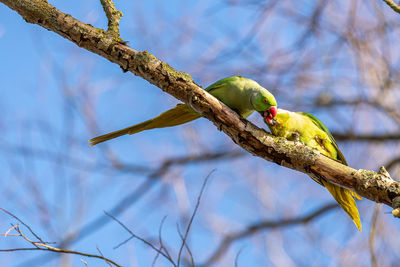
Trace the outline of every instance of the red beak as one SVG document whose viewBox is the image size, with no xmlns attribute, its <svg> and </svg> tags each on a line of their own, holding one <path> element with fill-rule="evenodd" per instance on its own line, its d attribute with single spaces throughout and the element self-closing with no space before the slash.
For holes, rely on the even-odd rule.
<svg viewBox="0 0 400 267">
<path fill-rule="evenodd" d="M 269 112 L 272 116 L 272 118 L 275 118 L 277 114 L 277 107 L 275 106 L 271 106 L 268 110 Z"/>
<path fill-rule="evenodd" d="M 277 113 L 277 108 L 276 106 L 272 106 L 264 112 L 264 117 L 265 121 L 269 124 L 271 124 L 273 119 L 276 117 Z"/>
</svg>

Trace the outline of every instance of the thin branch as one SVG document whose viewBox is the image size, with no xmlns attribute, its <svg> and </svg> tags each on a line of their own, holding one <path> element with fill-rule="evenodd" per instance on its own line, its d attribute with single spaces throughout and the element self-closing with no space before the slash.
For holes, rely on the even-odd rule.
<svg viewBox="0 0 400 267">
<path fill-rule="evenodd" d="M 131 236 L 129 237 L 123 241 L 121 242 L 117 245 L 113 247 L 113 249 L 117 249 L 121 247 L 123 245 L 130 241 L 130 240 L 134 238 L 134 236 Z"/>
<path fill-rule="evenodd" d="M 400 14 L 400 6 L 394 3 L 394 1 L 390 0 L 382 0 L 391 8 L 393 8 L 391 9 L 395 11 L 395 12 Z"/>
<path fill-rule="evenodd" d="M 117 217 L 129 208 L 147 193 L 148 193 L 153 186 L 157 184 L 157 179 L 163 176 L 174 166 L 178 166 L 186 164 L 207 162 L 212 161 L 230 159 L 245 156 L 245 152 L 237 150 L 223 150 L 223 151 L 212 153 L 206 153 L 198 155 L 194 155 L 174 157 L 164 160 L 157 168 L 146 170 L 144 166 L 140 171 L 144 171 L 149 174 L 147 179 L 132 192 L 129 193 L 118 201 L 108 212 L 114 216 Z M 59 247 L 65 247 L 81 240 L 94 233 L 111 222 L 105 215 L 99 215 L 99 216 L 76 231 L 68 235 L 59 243 Z M 120 170 L 129 171 L 134 171 L 129 164 L 121 163 L 117 166 Z M 26 265 L 30 266 L 39 259 L 35 258 L 21 264 L 24 266 Z M 132 237 L 125 241 L 128 241 L 134 237 Z"/>
<path fill-rule="evenodd" d="M 25 248 L 5 249 L 0 249 L 0 252 L 14 252 L 21 251 L 34 250 L 38 251 L 38 250 L 42 251 L 46 251 L 58 253 L 67 254 L 72 254 L 93 258 L 97 258 L 103 260 L 112 264 L 118 267 L 122 266 L 118 264 L 110 259 L 106 258 L 103 257 L 98 255 L 85 253 L 77 251 L 68 250 L 56 248 L 54 247 L 48 246 L 45 248 L 40 248 L 42 247 L 36 248 Z"/>
<path fill-rule="evenodd" d="M 104 212 L 106 215 L 115 221 L 119 224 L 129 233 L 130 233 L 132 238 L 135 238 L 147 245 L 158 253 L 160 254 L 170 262 L 176 267 L 177 266 L 173 260 L 166 254 L 161 250 L 156 247 L 150 242 L 132 232 L 132 231 L 119 220 L 117 218 L 106 212 Z"/>
<path fill-rule="evenodd" d="M 88 267 L 88 266 L 87 262 L 82 259 L 80 259 L 83 264 L 87 267 Z"/>
<path fill-rule="evenodd" d="M 0 252 L 12 252 L 25 251 L 40 250 L 40 247 L 39 249 L 35 247 L 33 248 L 18 248 L 4 249 L 0 249 Z M 20 236 L 19 234 L 18 236 Z"/>
<path fill-rule="evenodd" d="M 172 258 L 167 248 L 164 246 L 162 238 L 162 231 L 163 225 L 167 217 L 168 216 L 164 216 L 160 224 L 158 236 L 160 246 L 159 250 L 161 251 L 165 251 L 166 255 L 170 258 L 172 259 Z M 153 261 L 152 267 L 153 265 L 154 267 L 157 260 L 159 255 L 160 255 L 157 251 L 157 253 Z"/>
<path fill-rule="evenodd" d="M 350 106 L 367 105 L 378 110 L 380 110 L 384 112 L 390 117 L 398 124 L 400 124 L 400 115 L 394 107 L 389 105 L 378 98 L 371 100 L 362 98 L 349 100 L 333 99 L 329 98 L 319 97 L 314 104 L 317 107 L 330 107 L 341 106 L 345 105 Z"/>
<path fill-rule="evenodd" d="M 108 28 L 107 32 L 111 33 L 114 37 L 118 37 L 120 36 L 119 27 L 119 21 L 123 15 L 122 12 L 116 9 L 113 0 L 100 0 L 101 3 L 108 20 Z"/>
<path fill-rule="evenodd" d="M 382 142 L 399 141 L 400 139 L 400 133 L 392 134 L 381 134 L 377 135 L 371 134 L 365 134 L 345 133 L 332 133 L 332 134 L 337 141 L 355 141 L 376 142 Z"/>
<path fill-rule="evenodd" d="M 113 264 L 115 266 L 120 267 L 120 265 L 110 259 L 106 258 L 102 255 L 98 255 L 85 253 L 77 251 L 62 249 L 47 245 L 51 242 L 45 242 L 26 224 L 16 216 L 10 212 L 0 207 L 0 209 L 17 220 L 29 230 L 30 232 L 38 241 L 34 241 L 32 240 L 24 234 L 23 234 L 18 225 L 13 226 L 11 229 L 14 229 L 17 233 L 17 235 L 11 235 L 22 238 L 35 247 L 31 248 L 24 248 L 4 249 L 0 249 L 0 252 L 11 252 L 31 250 L 49 251 L 52 252 L 66 254 L 73 254 L 88 257 L 97 258 L 105 261 L 109 264 Z M 7 233 L 1 235 L 7 236 L 6 235 L 11 236 Z"/>
<path fill-rule="evenodd" d="M 241 157 L 247 154 L 242 151 L 238 150 L 224 150 L 219 152 L 209 153 L 205 153 L 198 155 L 193 155 L 178 157 L 174 157 L 166 160 L 156 169 L 149 175 L 149 178 L 157 178 L 161 176 L 165 175 L 170 168 L 176 165 L 178 166 L 187 164 L 192 163 L 198 163 L 219 160 L 223 160 L 236 158 Z"/>
<path fill-rule="evenodd" d="M 103 258 L 104 256 L 103 254 L 97 245 L 96 248 L 99 253 Z M 107 262 L 106 262 L 108 265 L 112 267 L 111 263 Z"/>
<path fill-rule="evenodd" d="M 197 199 L 196 205 L 188 224 L 186 230 L 184 237 L 183 237 L 181 246 L 179 250 L 177 264 L 178 267 L 180 265 L 181 255 L 184 247 L 185 247 L 189 232 L 195 216 L 199 207 L 202 195 L 204 191 L 206 185 L 210 177 L 215 170 L 212 170 L 207 176 L 204 181 L 201 188 L 200 192 Z"/>
<path fill-rule="evenodd" d="M 119 201 L 111 208 L 109 209 L 109 213 L 116 217 L 120 215 L 145 194 L 156 184 L 156 178 L 160 178 L 168 172 L 170 168 L 177 165 L 181 165 L 193 163 L 199 163 L 218 160 L 230 159 L 246 155 L 244 152 L 237 150 L 225 150 L 220 152 L 210 153 L 206 153 L 198 155 L 194 155 L 175 157 L 170 158 L 163 161 L 160 166 L 148 172 L 151 179 L 145 181 L 132 192 L 128 194 Z M 102 215 L 86 225 L 76 232 L 72 233 L 64 239 L 61 243 L 64 247 L 65 244 L 71 244 L 95 232 L 106 225 L 111 221 Z M 119 168 L 125 169 L 126 164 L 122 164 Z"/>
<path fill-rule="evenodd" d="M 9 234 L 10 231 L 15 228 L 19 226 L 20 225 L 14 225 L 9 229 L 7 230 L 5 234 L 1 234 L 5 236 L 3 237 L 7 237 L 8 235 L 11 236 L 18 236 L 15 234 Z"/>
<path fill-rule="evenodd" d="M 385 166 L 387 166 L 387 168 L 390 172 L 396 165 L 400 164 L 400 157 L 395 157 L 397 158 L 392 159 L 388 162 L 387 163 Z"/>
<path fill-rule="evenodd" d="M 28 229 L 34 237 L 36 237 L 40 242 L 45 243 L 33 230 L 20 219 L 16 216 L 10 212 L 5 209 L 0 207 L 0 211 L 1 210 L 18 221 Z M 14 226 L 17 228 L 18 228 L 18 226 Z"/>
<path fill-rule="evenodd" d="M 185 242 L 185 247 L 187 252 L 188 252 L 190 260 L 190 263 L 192 267 L 195 267 L 193 255 L 188 245 L 187 246 L 187 242 Z M 180 229 L 179 224 L 175 225 L 177 226 L 177 231 L 182 242 L 184 241 L 184 236 Z M 189 261 L 185 259 L 185 265 L 189 265 Z"/>
<path fill-rule="evenodd" d="M 287 227 L 302 224 L 306 224 L 318 217 L 334 209 L 339 208 L 339 205 L 336 203 L 331 203 L 320 208 L 308 214 L 293 218 L 284 219 L 273 221 L 265 221 L 255 224 L 249 226 L 245 229 L 236 233 L 229 234 L 224 237 L 215 251 L 201 266 L 209 266 L 216 262 L 220 258 L 222 257 L 232 244 L 234 242 L 240 239 L 245 238 L 266 229 L 271 229 Z"/>
<path fill-rule="evenodd" d="M 243 250 L 243 247 L 241 248 L 240 249 L 237 253 L 235 257 L 234 266 L 237 267 L 238 267 L 238 263 L 239 257 L 241 254 Z"/>
<path fill-rule="evenodd" d="M 372 220 L 372 224 L 369 239 L 369 247 L 371 259 L 371 263 L 372 267 L 376 267 L 378 266 L 376 257 L 374 249 L 375 243 L 376 230 L 378 218 L 381 208 L 382 205 L 381 204 L 377 204 L 375 208 Z"/>
<path fill-rule="evenodd" d="M 149 192 L 152 187 L 156 184 L 156 180 L 146 180 L 132 192 L 123 198 L 110 209 L 109 213 L 115 216 L 119 215 L 147 193 Z M 68 244 L 71 244 L 88 236 L 109 223 L 109 220 L 104 216 L 98 216 L 98 217 L 81 228 L 80 230 L 68 235 L 61 243 L 60 246 L 64 246 Z"/>
</svg>

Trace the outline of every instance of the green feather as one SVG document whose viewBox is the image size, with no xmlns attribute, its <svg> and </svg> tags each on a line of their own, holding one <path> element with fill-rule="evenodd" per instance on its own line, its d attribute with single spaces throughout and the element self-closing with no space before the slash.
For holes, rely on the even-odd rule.
<svg viewBox="0 0 400 267">
<path fill-rule="evenodd" d="M 234 76 L 221 79 L 204 89 L 210 93 L 211 93 L 211 91 L 222 88 L 228 84 L 230 83 L 234 83 L 239 81 L 243 79 L 250 80 L 250 79 L 243 78 L 242 76 L 236 75 L 238 76 Z"/>
<path fill-rule="evenodd" d="M 261 108 L 264 110 L 272 106 L 276 106 L 276 101 L 272 94 L 262 87 L 256 82 L 250 79 L 244 78 L 240 76 L 235 76 L 222 79 L 204 89 L 235 111 L 245 119 L 257 109 Z M 201 115 L 185 104 L 178 104 L 176 107 L 165 112 L 156 117 L 146 121 L 121 130 L 120 130 L 96 137 L 90 140 L 89 141 L 92 146 L 105 141 L 127 134 L 134 134 L 146 130 L 176 126 L 182 124 L 192 121 L 201 117 Z M 253 106 L 254 102 L 251 98 L 255 95 L 257 95 L 256 106 Z M 262 102 L 264 98 L 268 100 L 267 103 Z"/>
<path fill-rule="evenodd" d="M 131 135 L 146 130 L 157 128 L 161 128 L 170 127 L 186 123 L 201 117 L 201 115 L 186 105 L 184 104 L 178 104 L 176 107 L 165 112 L 156 117 L 151 119 L 124 129 L 113 132 L 103 135 L 99 136 L 89 140 L 91 146 L 101 143 L 108 140 L 122 136 L 127 134 Z"/>
<path fill-rule="evenodd" d="M 280 109 L 276 117 L 276 122 L 273 124 L 267 124 L 273 134 L 293 140 L 294 133 L 297 133 L 301 142 L 320 151 L 324 155 L 340 161 L 347 166 L 347 163 L 335 140 L 327 128 L 318 118 L 311 114 L 307 113 L 285 111 Z M 361 231 L 361 223 L 358 210 L 355 201 L 353 197 L 361 199 L 355 192 L 338 186 L 322 178 L 313 175 L 309 175 L 312 179 L 324 186 L 340 205 L 353 221 L 359 230 Z"/>
<path fill-rule="evenodd" d="M 327 128 L 323 123 L 321 123 L 323 122 L 313 115 L 309 113 L 298 112 L 301 114 L 310 118 L 315 125 L 325 132 L 328 136 L 332 144 L 335 148 L 337 152 L 337 160 L 341 161 L 343 165 L 348 165 L 348 164 L 343 154 L 339 148 L 336 142 L 336 141 L 330 132 Z"/>
</svg>

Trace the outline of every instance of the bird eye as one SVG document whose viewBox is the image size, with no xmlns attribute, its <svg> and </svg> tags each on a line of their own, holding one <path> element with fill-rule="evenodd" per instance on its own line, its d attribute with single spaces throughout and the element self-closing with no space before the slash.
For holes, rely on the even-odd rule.
<svg viewBox="0 0 400 267">
<path fill-rule="evenodd" d="M 264 103 L 268 103 L 267 98 L 264 98 L 263 101 Z"/>
</svg>

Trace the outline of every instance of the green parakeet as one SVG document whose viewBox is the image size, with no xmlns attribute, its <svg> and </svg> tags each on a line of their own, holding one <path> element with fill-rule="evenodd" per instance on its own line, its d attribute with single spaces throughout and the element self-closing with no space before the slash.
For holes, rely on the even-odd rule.
<svg viewBox="0 0 400 267">
<path fill-rule="evenodd" d="M 254 111 L 258 111 L 264 117 L 266 121 L 271 121 L 275 116 L 277 112 L 277 104 L 273 95 L 267 90 L 254 81 L 240 76 L 234 76 L 222 79 L 209 86 L 205 90 L 221 101 L 240 115 L 245 118 L 251 115 Z M 161 128 L 174 126 L 186 123 L 201 117 L 201 115 L 185 104 L 178 104 L 176 107 L 169 110 L 152 119 L 148 120 L 136 125 L 120 130 L 96 137 L 89 141 L 91 146 L 127 134 L 134 134 L 146 130 L 157 128 Z"/>
<path fill-rule="evenodd" d="M 273 135 L 283 137 L 289 140 L 296 140 L 296 139 L 308 146 L 315 148 L 322 154 L 331 158 L 339 161 L 343 164 L 347 165 L 346 160 L 328 129 L 326 127 L 320 120 L 311 114 L 298 112 L 292 112 L 281 109 L 278 109 L 278 113 L 274 119 L 269 121 L 265 119 L 266 122 Z M 354 192 L 343 188 L 317 177 L 309 176 L 320 184 L 325 187 L 350 217 L 361 232 L 361 224 L 358 210 L 354 198 L 362 199 Z"/>
</svg>

